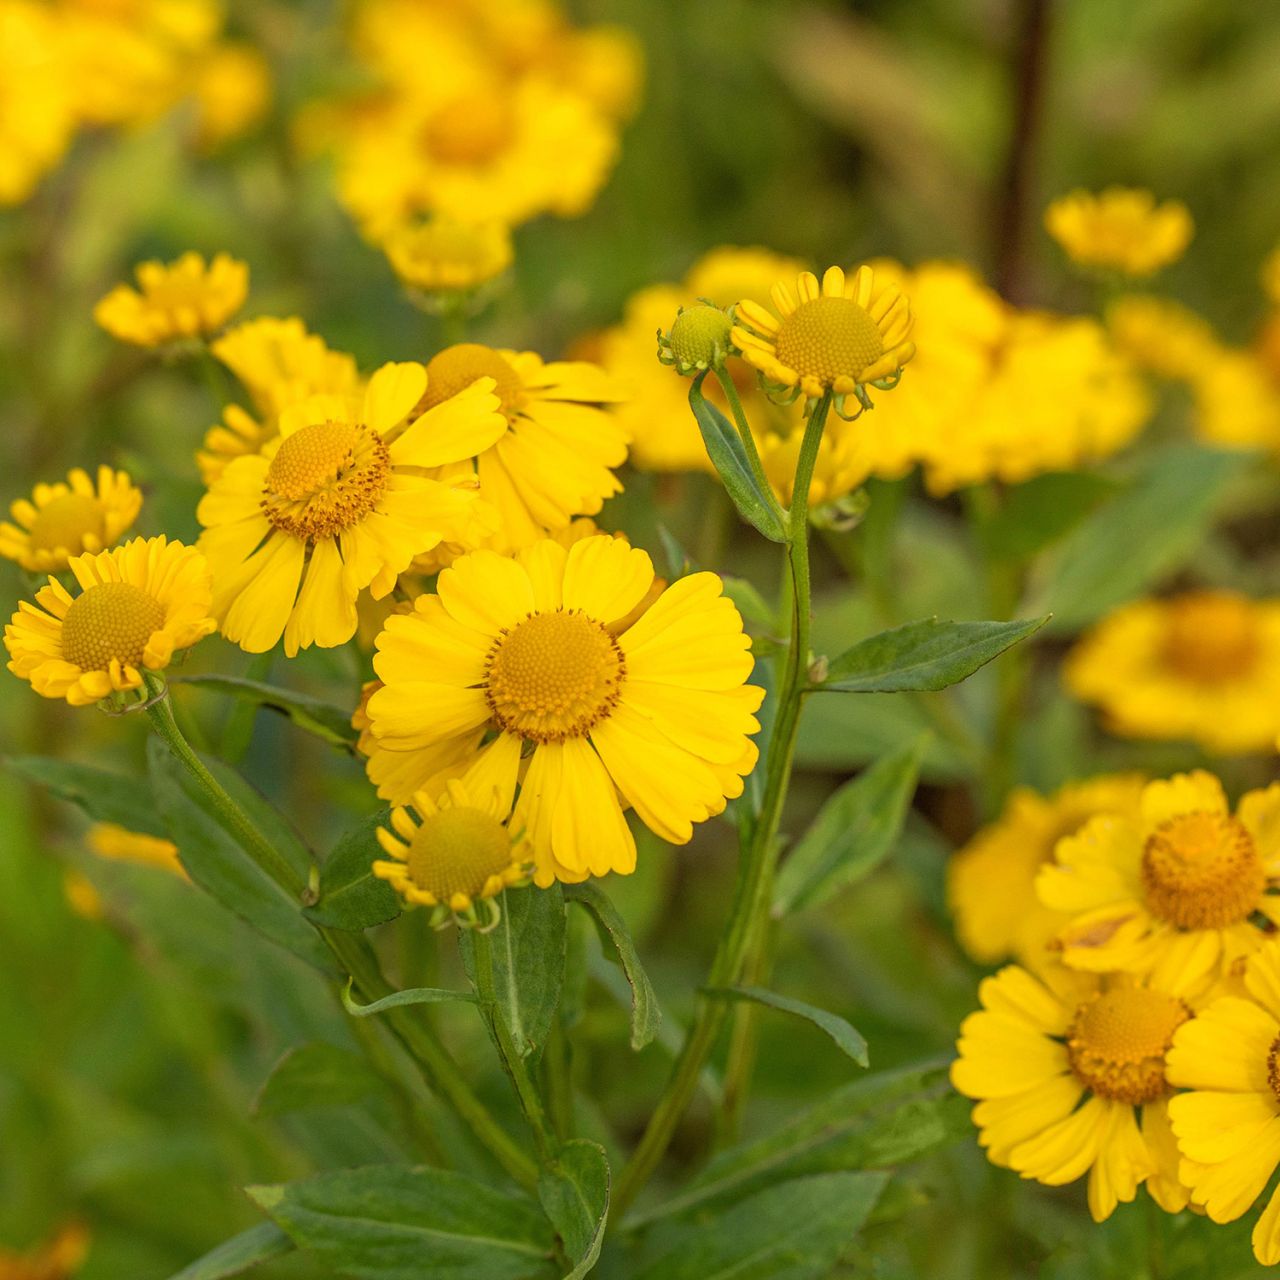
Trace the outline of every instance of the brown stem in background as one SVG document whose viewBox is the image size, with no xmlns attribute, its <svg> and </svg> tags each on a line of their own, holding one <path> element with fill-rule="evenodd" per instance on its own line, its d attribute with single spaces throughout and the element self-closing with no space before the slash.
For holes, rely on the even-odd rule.
<svg viewBox="0 0 1280 1280">
<path fill-rule="evenodd" d="M 994 195 L 993 217 L 995 277 L 996 288 L 1007 299 L 1016 303 L 1027 303 L 1026 257 L 1027 207 L 1033 192 L 1036 156 L 1042 112 L 1049 41 L 1051 0 L 1018 0 L 1021 20 L 1014 50 L 1016 60 L 1012 127 L 1004 169 Z"/>
</svg>

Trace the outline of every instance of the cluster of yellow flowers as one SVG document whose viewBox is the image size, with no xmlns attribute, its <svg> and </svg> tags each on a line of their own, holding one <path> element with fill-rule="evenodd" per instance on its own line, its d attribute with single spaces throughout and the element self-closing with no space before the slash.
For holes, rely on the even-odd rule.
<svg viewBox="0 0 1280 1280">
<path fill-rule="evenodd" d="M 25 201 L 43 176 L 58 164 L 79 129 L 129 126 L 155 119 L 187 99 L 195 104 L 195 145 L 210 149 L 246 131 L 266 112 L 270 97 L 270 75 L 262 55 L 250 45 L 220 38 L 225 18 L 222 0 L 123 0 L 107 5 L 91 0 L 0 0 L 0 205 Z"/>
</svg>

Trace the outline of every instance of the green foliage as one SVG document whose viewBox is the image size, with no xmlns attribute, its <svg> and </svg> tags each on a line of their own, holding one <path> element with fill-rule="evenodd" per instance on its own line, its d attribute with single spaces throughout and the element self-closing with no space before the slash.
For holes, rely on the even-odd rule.
<svg viewBox="0 0 1280 1280">
<path fill-rule="evenodd" d="M 285 715 L 293 724 L 335 746 L 351 751 L 359 734 L 351 725 L 351 711 L 306 694 L 245 678 L 206 674 L 176 677 L 173 682 L 199 687 L 265 707 Z"/>
<path fill-rule="evenodd" d="M 573 1267 L 562 1280 L 580 1280 L 591 1272 L 600 1256 L 608 1214 L 610 1170 L 604 1149 L 594 1142 L 576 1139 L 561 1147 L 554 1160 L 539 1176 L 538 1197 Z"/>
<path fill-rule="evenodd" d="M 388 810 L 383 809 L 350 830 L 337 842 L 321 864 L 317 901 L 305 909 L 306 916 L 315 923 L 352 931 L 360 931 L 391 920 L 400 915 L 402 908 L 400 898 L 389 883 L 374 876 L 371 869 L 372 862 L 383 855 L 376 838 L 376 831 L 388 823 Z"/>
<path fill-rule="evenodd" d="M 746 1000 L 802 1018 L 825 1032 L 840 1049 L 861 1066 L 866 1067 L 869 1063 L 866 1039 L 846 1020 L 836 1015 L 803 1002 L 758 987 L 748 986 L 706 988 L 705 993 L 712 997 L 733 1000 Z"/>
<path fill-rule="evenodd" d="M 475 1003 L 476 997 L 470 992 L 436 988 L 413 988 L 400 991 L 366 1004 L 356 1003 L 351 994 L 352 983 L 349 979 L 342 992 L 342 1005 L 351 1016 L 360 1018 L 369 1017 L 394 1008 L 413 1005 L 451 1003 Z"/>
<path fill-rule="evenodd" d="M 290 1049 L 276 1064 L 254 1100 L 253 1110 L 259 1116 L 272 1116 L 327 1106 L 343 1106 L 359 1102 L 377 1092 L 382 1085 L 362 1057 L 347 1050 L 322 1042 L 313 1042 Z"/>
<path fill-rule="evenodd" d="M 35 756 L 4 757 L 3 764 L 6 770 L 42 787 L 59 798 L 77 806 L 93 820 L 117 824 L 131 831 L 158 837 L 167 837 L 166 825 L 145 791 L 133 780 L 94 766 Z"/>
<path fill-rule="evenodd" d="M 174 1275 L 170 1280 L 227 1280 L 262 1263 L 289 1253 L 295 1248 L 288 1236 L 270 1223 L 262 1223 L 241 1233 L 220 1245 L 203 1257 Z"/>
</svg>

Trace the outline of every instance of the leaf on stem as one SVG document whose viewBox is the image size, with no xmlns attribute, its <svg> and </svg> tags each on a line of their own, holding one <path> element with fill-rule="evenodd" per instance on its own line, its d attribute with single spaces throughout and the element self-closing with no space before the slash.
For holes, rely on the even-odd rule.
<svg viewBox="0 0 1280 1280">
<path fill-rule="evenodd" d="M 358 1004 L 351 995 L 354 979 L 349 978 L 341 993 L 342 1005 L 351 1016 L 361 1018 L 372 1016 L 390 1009 L 408 1005 L 459 1002 L 476 1004 L 476 998 L 471 992 L 437 988 L 413 988 L 400 991 L 367 1004 Z"/>
<path fill-rule="evenodd" d="M 604 1241 L 610 1190 L 610 1170 L 604 1149 L 596 1143 L 576 1138 L 565 1144 L 539 1178 L 537 1195 L 573 1267 L 563 1275 L 563 1280 L 581 1280 L 594 1269 Z"/>
<path fill-rule="evenodd" d="M 352 711 L 311 696 L 250 679 L 214 674 L 171 677 L 170 683 L 191 685 L 248 701 L 286 715 L 296 726 L 334 745 L 351 751 L 359 734 L 351 725 Z"/>
<path fill-rule="evenodd" d="M 168 838 L 168 830 L 146 791 L 137 781 L 97 767 L 38 756 L 10 756 L 3 759 L 5 770 L 41 786 L 59 798 L 75 805 L 95 821 L 114 823 L 136 833 Z"/>
<path fill-rule="evenodd" d="M 227 1240 L 199 1259 L 172 1276 L 170 1280 L 225 1280 L 240 1274 L 261 1263 L 294 1251 L 294 1244 L 285 1233 L 271 1223 L 262 1223 Z"/>
<path fill-rule="evenodd" d="M 762 988 L 753 986 L 705 987 L 703 993 L 710 997 L 734 1000 L 748 1000 L 804 1019 L 824 1031 L 844 1053 L 865 1069 L 869 1064 L 866 1040 L 847 1020 L 833 1013 Z"/>
<path fill-rule="evenodd" d="M 321 863 L 317 901 L 304 910 L 307 918 L 320 925 L 352 931 L 360 931 L 391 920 L 402 914 L 401 900 L 389 883 L 373 875 L 372 862 L 383 855 L 376 837 L 377 828 L 387 825 L 389 811 L 384 809 L 343 835 Z"/>
<path fill-rule="evenodd" d="M 255 1115 L 272 1116 L 321 1107 L 352 1105 L 379 1091 L 381 1083 L 359 1055 L 323 1042 L 312 1042 L 289 1049 L 276 1064 L 255 1098 L 251 1109 Z"/>
</svg>

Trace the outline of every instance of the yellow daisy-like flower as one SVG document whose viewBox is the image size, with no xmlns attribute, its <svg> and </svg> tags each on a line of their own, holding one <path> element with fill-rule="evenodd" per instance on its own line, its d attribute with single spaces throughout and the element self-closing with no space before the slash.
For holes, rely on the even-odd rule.
<svg viewBox="0 0 1280 1280">
<path fill-rule="evenodd" d="M 496 789 L 469 788 L 463 780 L 448 781 L 443 794 L 435 800 L 425 791 L 416 792 L 411 801 L 413 812 L 401 806 L 391 810 L 391 830 L 378 828 L 379 843 L 393 861 L 376 861 L 371 865 L 374 875 L 391 883 L 408 904 L 434 907 L 433 924 L 454 920 L 490 927 L 497 923 L 497 906 L 491 900 L 505 889 L 527 881 L 531 873 L 523 831 L 511 832 Z"/>
<path fill-rule="evenodd" d="M 17 1253 L 0 1247 L 0 1280 L 69 1280 L 79 1272 L 89 1252 L 89 1231 L 83 1224 L 69 1223 L 47 1242 L 27 1252 Z"/>
<path fill-rule="evenodd" d="M 217 628 L 210 611 L 211 585 L 209 566 L 198 550 L 161 538 L 135 539 L 114 550 L 72 557 L 69 566 L 82 591 L 74 597 L 54 577 L 36 593 L 36 605 L 23 601 L 4 632 L 10 671 L 29 681 L 35 691 L 45 697 L 66 699 L 73 706 L 89 705 L 109 696 L 112 692 L 137 689 L 143 685 L 143 672 L 164 670 L 176 651 L 190 647 Z"/>
<path fill-rule="evenodd" d="M 1171 200 L 1157 205 L 1151 191 L 1113 186 L 1096 195 L 1080 189 L 1051 203 L 1045 214 L 1045 227 L 1073 261 L 1080 265 L 1117 271 L 1129 276 L 1148 276 L 1182 257 L 1195 229 L 1190 213 L 1181 201 Z"/>
<path fill-rule="evenodd" d="M 836 502 L 859 489 L 876 470 L 876 449 L 865 433 L 832 431 L 820 440 L 809 490 L 809 504 L 815 519 L 822 519 L 820 509 Z M 789 507 L 793 500 L 793 486 L 798 459 L 804 436 L 804 425 L 798 425 L 789 434 L 757 433 L 758 449 L 765 473 L 780 502 Z"/>
<path fill-rule="evenodd" d="M 1222 346 L 1209 323 L 1191 310 L 1174 301 L 1150 295 L 1126 294 L 1109 304 L 1106 310 L 1107 327 L 1117 347 L 1139 367 L 1166 378 L 1189 381 L 1205 373 L 1220 358 Z"/>
<path fill-rule="evenodd" d="M 739 301 L 733 336 L 745 359 L 761 372 L 767 384 L 812 399 L 834 391 L 841 416 L 853 417 L 871 404 L 865 389 L 866 383 L 888 390 L 896 384 L 916 348 L 906 339 L 913 325 L 908 301 L 891 285 L 877 290 L 872 269 L 863 265 L 849 278 L 840 267 L 828 267 L 820 283 L 813 273 L 801 272 L 794 287 L 776 282 L 771 294 L 777 316 L 749 298 Z M 845 415 L 842 400 L 853 393 L 860 404 L 854 413 Z"/>
<path fill-rule="evenodd" d="M 331 648 L 350 639 L 357 627 L 356 600 L 366 587 L 377 600 L 388 594 L 416 556 L 473 525 L 477 493 L 431 479 L 423 472 L 484 451 L 506 428 L 490 380 L 482 379 L 440 400 L 410 422 L 427 390 L 427 375 L 421 364 L 386 364 L 372 377 L 363 398 L 315 395 L 282 413 L 279 434 L 261 454 L 235 459 L 212 485 L 196 511 L 204 530 L 198 544 L 208 557 L 214 573 L 214 609 L 223 635 L 251 653 L 268 651 L 282 636 L 288 657 L 313 644 Z"/>
<path fill-rule="evenodd" d="M 1280 783 L 1244 795 L 1233 817 L 1220 782 L 1209 773 L 1198 771 L 1147 784 L 1142 793 L 1138 813 L 1098 816 L 1056 846 L 1054 863 L 1042 868 L 1036 884 L 1043 905 L 1072 917 L 1055 939 L 1066 965 L 1096 972 L 1152 973 L 1162 983 L 1176 982 L 1182 989 L 1208 985 L 1260 947 L 1280 920 L 1280 897 L 1273 892 L 1280 879 Z"/>
<path fill-rule="evenodd" d="M 1280 453 L 1280 387 L 1268 369 L 1262 353 L 1222 348 L 1214 361 L 1194 377 L 1191 382 L 1196 409 L 1195 432 L 1198 437 L 1211 443 L 1232 448 L 1265 449 Z"/>
<path fill-rule="evenodd" d="M 192 76 L 192 89 L 197 109 L 197 145 L 209 152 L 247 133 L 264 118 L 271 104 L 272 87 L 270 69 L 265 58 L 254 46 L 240 42 L 227 42 L 214 47 L 195 67 Z"/>
<path fill-rule="evenodd" d="M 514 258 L 510 232 L 500 223 L 475 224 L 437 216 L 424 221 L 397 227 L 382 242 L 382 247 L 399 279 L 413 290 L 428 294 L 448 294 L 472 290 L 496 278 L 509 268 Z"/>
<path fill-rule="evenodd" d="M 636 849 L 619 797 L 661 838 L 680 845 L 691 838 L 694 824 L 723 811 L 728 798 L 739 795 L 758 755 L 752 740 L 763 690 L 746 684 L 752 670 L 749 640 L 717 574 L 697 573 L 675 582 L 624 630 L 619 629 L 650 591 L 655 576 L 648 554 L 612 537 L 594 535 L 566 547 L 546 538 L 509 560 L 486 550 L 463 557 L 438 576 L 437 594 L 420 597 L 409 617 L 391 617 L 380 639 L 373 667 L 384 685 L 367 704 L 372 733 L 387 755 L 418 761 L 420 769 L 457 770 L 488 734 L 495 735 L 466 774 L 469 788 L 495 788 L 504 807 L 521 784 L 511 824 L 529 834 L 538 885 L 634 870 Z M 405 801 L 385 780 L 379 792 L 394 803 Z"/>
<path fill-rule="evenodd" d="M 1103 813 L 1134 813 L 1145 781 L 1137 775 L 1113 775 L 1067 784 L 1047 798 L 1026 787 L 1013 790 L 996 821 L 985 827 L 950 859 L 947 877 L 948 900 L 959 940 L 968 954 L 979 963 L 992 964 L 1012 957 L 1038 973 L 1053 959 L 1046 946 L 1068 918 L 1042 905 L 1034 887 L 1041 867 L 1052 860 L 1055 846 L 1062 837 L 1075 834 L 1088 819 Z"/>
<path fill-rule="evenodd" d="M 1178 1094 L 1168 1104 L 1169 1116 L 1182 1156 L 1180 1177 L 1190 1190 L 1190 1199 L 1218 1224 L 1240 1218 L 1264 1193 L 1280 1161 L 1280 943 L 1272 941 L 1250 958 L 1244 977 L 1244 996 L 1226 995 L 1214 1001 L 1175 1033 L 1167 1059 L 1168 1081 L 1191 1091 Z M 1269 1267 L 1280 1262 L 1280 1191 L 1274 1190 L 1251 1235 L 1256 1260 Z"/>
<path fill-rule="evenodd" d="M 248 289 L 248 266 L 224 253 L 217 254 L 208 265 L 199 253 L 188 252 L 169 265 L 150 260 L 136 267 L 138 290 L 121 283 L 96 304 L 93 316 L 100 326 L 119 340 L 150 348 L 178 340 L 203 338 L 217 331 L 244 304 Z"/>
<path fill-rule="evenodd" d="M 1280 600 L 1252 600 L 1231 591 L 1199 590 L 1162 600 L 1143 600 L 1119 608 L 1090 630 L 1067 656 L 1062 678 L 1075 697 L 1100 707 L 1108 730 L 1129 737 L 1166 740 L 1189 739 L 1217 753 L 1238 754 L 1270 749 L 1280 729 Z"/>
<path fill-rule="evenodd" d="M 1039 978 L 1013 964 L 980 983 L 981 1008 L 963 1021 L 951 1081 L 963 1095 L 979 1100 L 972 1117 L 991 1162 L 1052 1187 L 1071 1183 L 1088 1173 L 1088 1205 L 1095 1222 L 1107 1219 L 1119 1203 L 1132 1201 L 1140 1184 L 1165 1211 L 1178 1212 L 1188 1203 L 1178 1176 L 1178 1153 L 1169 1124 L 1170 1089 L 1165 1072 L 1165 1055 L 1174 1036 L 1193 1016 L 1185 990 L 1124 977 L 1102 978 L 1058 970 Z"/>
<path fill-rule="evenodd" d="M 0 554 L 19 563 L 26 570 L 45 573 L 65 570 L 72 555 L 98 552 L 111 545 L 131 526 L 141 508 L 142 494 L 124 473 L 102 465 L 98 470 L 96 483 L 83 469 L 72 469 L 65 483 L 36 484 L 30 499 L 15 500 L 10 509 L 14 522 L 0 522 Z"/>
<path fill-rule="evenodd" d="M 177 846 L 169 840 L 132 831 L 113 823 L 100 822 L 92 825 L 86 835 L 86 842 L 90 850 L 99 857 L 111 861 L 121 861 L 165 870 L 185 879 L 187 875 L 179 859 Z"/>
<path fill-rule="evenodd" d="M 623 487 L 612 471 L 626 460 L 627 438 L 621 425 L 598 406 L 618 400 L 620 390 L 602 370 L 586 362 L 544 362 L 534 353 L 495 349 L 470 343 L 453 345 L 435 355 L 426 366 L 428 382 L 421 406 L 428 411 L 483 378 L 493 379 L 506 427 L 488 447 L 477 450 L 476 469 L 483 498 L 497 508 L 502 526 L 489 545 L 503 552 L 526 546 L 546 532 L 565 527 L 575 515 L 595 515 L 605 500 Z"/>
</svg>

